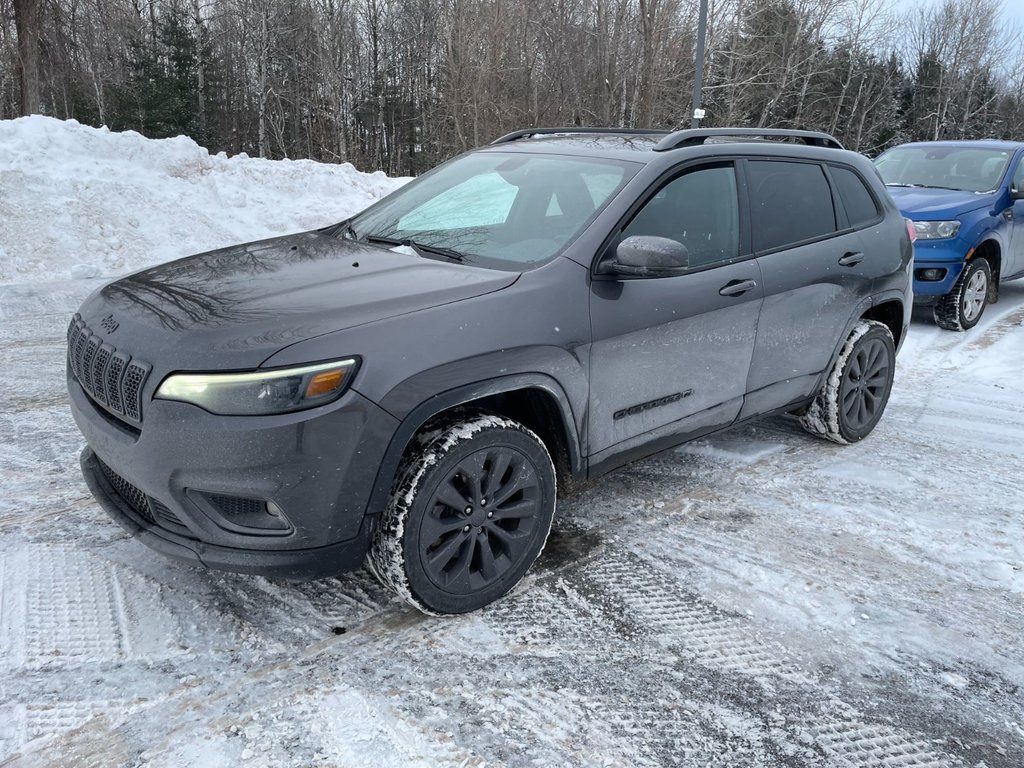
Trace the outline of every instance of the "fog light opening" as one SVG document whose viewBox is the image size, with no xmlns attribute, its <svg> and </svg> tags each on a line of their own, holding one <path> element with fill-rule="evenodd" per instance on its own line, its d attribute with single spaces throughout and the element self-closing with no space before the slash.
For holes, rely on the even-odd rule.
<svg viewBox="0 0 1024 768">
<path fill-rule="evenodd" d="M 943 268 L 924 268 L 916 270 L 916 276 L 918 280 L 925 282 L 935 282 L 940 281 L 946 277 L 947 270 Z"/>
<path fill-rule="evenodd" d="M 218 527 L 229 532 L 253 536 L 281 536 L 288 535 L 294 530 L 283 510 L 276 502 L 249 496 L 239 496 L 189 489 L 185 492 L 201 511 Z"/>
</svg>

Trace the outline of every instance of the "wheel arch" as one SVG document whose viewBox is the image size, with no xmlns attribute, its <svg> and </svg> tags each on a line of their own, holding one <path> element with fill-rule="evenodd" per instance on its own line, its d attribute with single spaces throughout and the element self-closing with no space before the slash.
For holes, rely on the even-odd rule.
<svg viewBox="0 0 1024 768">
<path fill-rule="evenodd" d="M 875 320 L 883 323 L 892 331 L 895 348 L 899 349 L 910 321 L 911 307 L 903 291 L 893 290 L 870 297 L 866 297 L 857 304 L 842 334 L 839 339 L 826 367 L 822 372 L 815 386 L 815 392 L 819 389 L 838 359 L 850 335 L 861 320 Z"/>
<path fill-rule="evenodd" d="M 881 322 L 887 326 L 892 334 L 895 347 L 899 349 L 904 336 L 906 325 L 905 319 L 906 315 L 904 302 L 900 299 L 894 298 L 882 298 L 874 303 L 860 315 L 859 320 L 873 320 Z M 852 328 L 853 323 L 848 331 L 847 336 Z"/>
<path fill-rule="evenodd" d="M 575 479 L 586 475 L 580 438 L 569 399 L 557 381 L 548 375 L 538 373 L 512 375 L 458 387 L 433 396 L 412 409 L 400 423 L 390 441 L 379 469 L 364 514 L 375 515 L 384 508 L 403 455 L 414 436 L 430 423 L 447 414 L 462 411 L 475 411 L 492 413 L 516 420 L 537 434 L 544 443 L 554 461 L 560 487 L 567 487 Z"/>
<path fill-rule="evenodd" d="M 989 236 L 984 239 L 974 248 L 970 251 L 965 259 L 965 264 L 976 258 L 983 258 L 988 262 L 992 276 L 992 281 L 989 291 L 991 302 L 993 292 L 997 290 L 1001 275 L 1002 257 L 1002 245 L 996 237 Z"/>
</svg>

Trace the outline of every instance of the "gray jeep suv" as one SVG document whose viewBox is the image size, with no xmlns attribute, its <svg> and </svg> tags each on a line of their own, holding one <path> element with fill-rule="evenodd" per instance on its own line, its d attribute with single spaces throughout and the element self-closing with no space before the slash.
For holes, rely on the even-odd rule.
<svg viewBox="0 0 1024 768">
<path fill-rule="evenodd" d="M 322 576 L 369 565 L 384 583 L 423 611 L 452 614 L 478 608 L 510 591 L 539 555 L 551 526 L 559 484 L 600 475 L 631 460 L 766 414 L 795 412 L 809 431 L 843 444 L 866 437 L 884 412 L 911 306 L 911 235 L 870 162 L 821 133 L 728 129 L 664 132 L 603 129 L 536 129 L 516 132 L 441 165 L 346 222 L 320 230 L 222 249 L 147 269 L 104 286 L 87 299 L 69 327 L 67 379 L 73 414 L 88 444 L 80 457 L 86 480 L 103 508 L 142 542 L 167 555 L 215 568 L 295 578 Z"/>
</svg>

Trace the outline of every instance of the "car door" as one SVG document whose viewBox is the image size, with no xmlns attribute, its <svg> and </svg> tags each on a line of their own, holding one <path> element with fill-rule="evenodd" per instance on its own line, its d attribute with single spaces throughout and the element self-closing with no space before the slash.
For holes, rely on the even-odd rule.
<svg viewBox="0 0 1024 768">
<path fill-rule="evenodd" d="M 686 168 L 653 187 L 644 203 L 618 234 L 613 244 L 633 235 L 661 236 L 681 242 L 689 251 L 690 266 L 684 274 L 668 277 L 633 278 L 611 274 L 595 274 L 591 294 L 592 347 L 590 358 L 591 405 L 588 422 L 592 464 L 657 440 L 706 431 L 730 424 L 740 410 L 753 349 L 762 294 L 761 279 L 755 259 L 744 257 L 740 235 L 741 212 L 734 163 L 718 163 Z"/>
<path fill-rule="evenodd" d="M 1010 231 L 1009 236 L 1009 252 L 1004 255 L 1004 262 L 1002 270 L 1002 277 L 1018 276 L 1024 273 L 1024 199 L 1012 199 L 1015 190 L 1024 194 L 1024 152 L 1017 159 L 1016 169 L 1013 174 L 1010 185 L 1010 208 L 1011 214 L 1008 218 Z"/>
<path fill-rule="evenodd" d="M 742 413 L 743 418 L 780 408 L 812 393 L 859 306 L 868 307 L 874 278 L 898 267 L 881 262 L 896 252 L 882 242 L 872 247 L 873 240 L 886 234 L 871 230 L 883 222 L 882 208 L 857 170 L 845 165 L 770 158 L 746 160 L 743 166 L 750 200 L 751 238 L 763 279 L 764 299 L 750 370 L 749 391 Z"/>
</svg>

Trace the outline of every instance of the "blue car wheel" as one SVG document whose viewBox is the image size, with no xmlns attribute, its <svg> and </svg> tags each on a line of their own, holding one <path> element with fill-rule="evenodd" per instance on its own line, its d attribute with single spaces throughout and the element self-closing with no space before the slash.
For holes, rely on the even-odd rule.
<svg viewBox="0 0 1024 768">
<path fill-rule="evenodd" d="M 941 298 L 934 307 L 933 312 L 935 323 L 944 330 L 965 331 L 975 326 L 979 321 L 987 305 L 992 281 L 991 269 L 987 260 L 983 258 L 977 258 L 967 264 L 954 286 L 952 291 Z"/>
</svg>

